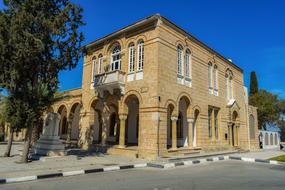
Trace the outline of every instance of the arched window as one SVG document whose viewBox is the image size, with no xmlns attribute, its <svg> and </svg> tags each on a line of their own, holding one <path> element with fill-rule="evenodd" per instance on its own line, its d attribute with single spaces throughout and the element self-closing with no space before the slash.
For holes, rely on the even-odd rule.
<svg viewBox="0 0 285 190">
<path fill-rule="evenodd" d="M 101 53 L 98 57 L 98 72 L 99 74 L 104 72 L 103 58 L 103 56 Z"/>
<path fill-rule="evenodd" d="M 233 76 L 231 71 L 227 71 L 226 74 L 225 79 L 226 77 L 226 97 L 228 100 L 233 99 Z"/>
<path fill-rule="evenodd" d="M 137 69 L 138 71 L 142 71 L 143 70 L 144 58 L 144 41 L 142 40 L 140 40 L 138 44 L 138 62 Z"/>
<path fill-rule="evenodd" d="M 217 65 L 214 65 L 213 73 L 214 85 L 214 89 L 217 93 L 218 91 L 218 70 Z"/>
<path fill-rule="evenodd" d="M 250 139 L 255 139 L 255 125 L 254 116 L 252 115 L 250 115 L 249 120 L 250 135 Z"/>
<path fill-rule="evenodd" d="M 128 71 L 129 73 L 133 73 L 134 71 L 135 54 L 134 42 L 133 44 L 132 42 L 129 46 L 129 60 Z"/>
<path fill-rule="evenodd" d="M 114 113 L 112 113 L 110 117 L 110 123 L 109 136 L 116 136 L 116 126 L 117 128 L 116 124 L 117 126 L 116 119 L 116 114 Z"/>
<path fill-rule="evenodd" d="M 183 55 L 182 54 L 182 50 L 183 50 L 181 45 L 180 44 L 177 48 L 177 74 L 181 76 L 183 76 L 183 66 L 182 59 Z"/>
<path fill-rule="evenodd" d="M 212 80 L 213 77 L 212 72 L 213 74 L 212 70 L 213 72 L 213 67 L 211 62 L 209 63 L 208 64 L 208 81 L 209 89 L 209 93 L 212 94 L 213 84 L 213 78 Z"/>
<path fill-rule="evenodd" d="M 183 116 L 181 112 L 180 111 L 178 116 L 177 123 L 177 138 L 183 138 Z"/>
<path fill-rule="evenodd" d="M 94 57 L 96 56 L 92 57 L 92 63 L 91 68 L 92 66 L 91 73 L 91 82 L 93 83 L 95 79 L 96 69 L 96 57 Z"/>
<path fill-rule="evenodd" d="M 185 77 L 191 79 L 191 53 L 189 49 L 186 50 L 185 59 Z"/>
<path fill-rule="evenodd" d="M 111 71 L 118 70 L 122 69 L 121 68 L 121 49 L 120 45 L 116 45 L 113 49 L 111 56 Z"/>
</svg>

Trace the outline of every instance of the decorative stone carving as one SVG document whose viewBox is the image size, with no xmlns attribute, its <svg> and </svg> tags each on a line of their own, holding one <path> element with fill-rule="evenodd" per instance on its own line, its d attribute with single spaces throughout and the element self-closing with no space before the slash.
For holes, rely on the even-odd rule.
<svg viewBox="0 0 285 190">
<path fill-rule="evenodd" d="M 45 120 L 43 128 L 43 132 L 39 139 L 36 143 L 34 149 L 34 153 L 40 155 L 45 155 L 49 156 L 58 155 L 64 155 L 64 146 L 60 140 L 60 138 L 58 135 L 60 117 L 59 114 L 55 113 L 48 113 L 45 119 Z"/>
</svg>

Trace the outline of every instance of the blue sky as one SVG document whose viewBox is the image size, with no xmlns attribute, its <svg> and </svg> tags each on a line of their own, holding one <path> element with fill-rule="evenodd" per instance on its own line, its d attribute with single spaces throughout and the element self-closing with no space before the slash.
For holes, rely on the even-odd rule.
<svg viewBox="0 0 285 190">
<path fill-rule="evenodd" d="M 192 34 L 212 48 L 228 58 L 232 59 L 234 63 L 243 68 L 246 87 L 249 85 L 249 73 L 256 70 L 259 83 L 259 87 L 268 90 L 285 99 L 285 82 L 284 78 L 285 62 L 285 1 L 281 0 L 197 0 L 135 0 L 74 0 L 74 2 L 81 5 L 84 10 L 84 20 L 86 24 L 82 29 L 86 38 L 84 44 L 88 43 L 147 16 L 158 13 L 167 18 Z M 61 90 L 65 90 L 73 88 L 77 88 L 81 86 L 82 69 L 83 61 L 81 60 L 77 68 L 72 71 L 67 71 L 60 73 L 60 84 Z M 4 7 L 1 2 L 0 7 Z"/>
</svg>

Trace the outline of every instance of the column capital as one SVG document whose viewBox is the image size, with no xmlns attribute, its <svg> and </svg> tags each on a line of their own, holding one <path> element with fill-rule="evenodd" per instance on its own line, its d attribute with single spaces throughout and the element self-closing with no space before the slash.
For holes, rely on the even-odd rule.
<svg viewBox="0 0 285 190">
<path fill-rule="evenodd" d="M 187 122 L 190 123 L 194 123 L 194 118 L 190 117 L 188 119 L 187 117 Z"/>
<path fill-rule="evenodd" d="M 126 120 L 127 118 L 127 114 L 121 114 L 123 113 L 119 114 L 119 119 L 122 120 Z"/>
<path fill-rule="evenodd" d="M 171 119 L 173 121 L 177 121 L 178 119 L 178 117 L 174 116 L 172 116 Z"/>
</svg>

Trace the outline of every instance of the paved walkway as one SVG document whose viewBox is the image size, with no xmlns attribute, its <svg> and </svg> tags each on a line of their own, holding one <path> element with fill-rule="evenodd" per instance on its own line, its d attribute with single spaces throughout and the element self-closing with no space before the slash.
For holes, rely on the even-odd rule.
<svg viewBox="0 0 285 190">
<path fill-rule="evenodd" d="M 149 161 L 146 160 L 112 155 L 107 155 L 98 153 L 94 153 L 79 155 L 72 155 L 61 157 L 46 157 L 45 159 L 34 161 L 30 163 L 26 164 L 21 164 L 15 163 L 20 159 L 20 155 L 23 147 L 22 143 L 17 143 L 12 146 L 12 157 L 8 158 L 0 157 L 0 179 L 3 178 L 18 177 L 34 175 L 39 175 L 49 173 L 64 172 L 68 171 L 81 170 L 106 167 L 113 166 L 135 164 L 145 163 Z M 280 155 L 284 155 L 285 151 L 275 150 L 263 150 L 259 151 L 244 153 L 236 153 L 230 154 L 236 156 L 252 158 L 267 159 Z M 7 144 L 0 144 L 0 154 L 3 155 L 5 151 Z M 172 157 L 167 159 L 159 159 L 153 162 L 171 162 Z M 192 159 L 197 159 L 197 154 L 194 158 Z M 203 156 L 203 154 L 200 155 Z"/>
<path fill-rule="evenodd" d="M 21 164 L 15 163 L 20 160 L 20 156 L 22 149 L 23 144 L 17 144 L 12 146 L 12 157 L 8 158 L 0 157 L 0 178 L 19 177 L 24 176 L 46 174 L 44 173 L 61 172 L 94 168 L 98 168 L 111 166 L 126 165 L 131 163 L 133 164 L 146 163 L 146 161 L 141 159 L 131 158 L 121 156 L 98 154 L 100 153 L 94 153 L 86 155 L 72 155 L 60 157 L 47 158 L 42 160 L 34 161 L 27 164 Z M 0 144 L 0 151 L 1 157 L 4 153 L 7 145 Z"/>
<path fill-rule="evenodd" d="M 285 155 L 285 151 L 284 150 L 274 149 L 263 149 L 265 150 L 254 151 L 243 153 L 237 153 L 232 155 L 235 156 L 246 157 L 251 158 L 266 159 L 270 159 L 270 158 L 282 155 Z"/>
</svg>

